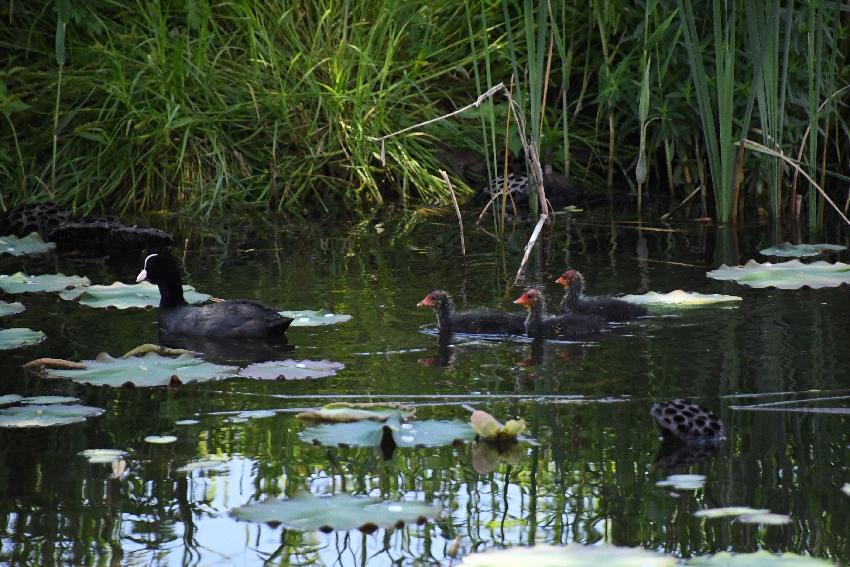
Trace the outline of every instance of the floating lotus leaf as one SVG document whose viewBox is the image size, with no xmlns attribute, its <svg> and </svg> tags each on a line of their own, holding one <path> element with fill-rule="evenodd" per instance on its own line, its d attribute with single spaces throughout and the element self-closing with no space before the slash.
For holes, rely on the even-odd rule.
<svg viewBox="0 0 850 567">
<path fill-rule="evenodd" d="M 526 426 L 524 420 L 510 420 L 503 425 L 491 415 L 481 410 L 476 410 L 471 414 L 470 421 L 471 425 L 476 434 L 483 439 L 490 440 L 515 438 L 526 430 Z"/>
<path fill-rule="evenodd" d="M 217 455 L 207 455 L 207 456 L 197 459 L 191 461 L 185 465 L 177 468 L 177 472 L 191 472 L 201 470 L 221 470 L 226 468 L 227 462 L 227 458 Z"/>
<path fill-rule="evenodd" d="M 23 399 L 23 397 L 19 395 L 15 394 L 9 394 L 7 395 L 0 396 L 0 405 L 8 405 L 17 403 Z"/>
<path fill-rule="evenodd" d="M 664 567 L 676 565 L 677 559 L 640 548 L 618 547 L 607 544 L 587 546 L 574 543 L 566 546 L 537 545 L 533 547 L 514 547 L 507 549 L 474 553 L 464 558 L 462 565 L 481 567 L 514 567 L 521 565 L 532 567 L 583 567 L 589 565 L 604 565 L 610 567 Z"/>
<path fill-rule="evenodd" d="M 678 490 L 696 490 L 704 487 L 705 481 L 705 476 L 696 474 L 679 474 L 669 476 L 666 480 L 656 482 L 656 486 L 669 487 Z"/>
<path fill-rule="evenodd" d="M 757 513 L 753 514 L 748 514 L 742 515 L 737 518 L 737 522 L 745 523 L 771 525 L 783 525 L 791 522 L 791 518 L 787 515 L 771 513 Z"/>
<path fill-rule="evenodd" d="M 301 493 L 287 500 L 271 499 L 258 503 L 235 508 L 231 512 L 236 518 L 247 521 L 284 525 L 288 528 L 305 531 L 320 530 L 324 531 L 362 529 L 366 531 L 372 531 L 378 527 L 387 528 L 410 522 L 422 523 L 428 519 L 438 517 L 441 508 L 420 502 L 389 502 L 373 498 L 359 497 L 343 494 L 326 497 L 318 497 L 310 493 Z"/>
<path fill-rule="evenodd" d="M 34 345 L 40 342 L 46 338 L 44 333 L 40 331 L 36 331 L 26 328 L 14 328 L 10 329 L 4 329 L 0 330 L 0 351 L 7 350 Z"/>
<path fill-rule="evenodd" d="M 127 454 L 126 451 L 115 449 L 88 449 L 80 452 L 79 454 L 87 459 L 89 463 L 96 464 L 108 464 L 122 459 Z"/>
<path fill-rule="evenodd" d="M 160 294 L 157 286 L 145 281 L 137 284 L 126 284 L 119 281 L 107 286 L 101 285 L 95 285 L 84 288 L 76 288 L 60 292 L 60 297 L 67 300 L 75 300 L 84 305 L 97 308 L 115 308 L 119 309 L 146 308 L 158 306 L 160 302 Z M 197 304 L 204 303 L 210 300 L 211 296 L 196 292 L 192 286 L 183 285 L 184 299 L 190 304 Z"/>
<path fill-rule="evenodd" d="M 266 380 L 295 380 L 328 377 L 335 375 L 337 371 L 344 368 L 343 364 L 326 360 L 315 361 L 311 360 L 300 360 L 288 359 L 281 361 L 271 361 L 252 364 L 239 371 L 239 376 L 250 378 Z"/>
<path fill-rule="evenodd" d="M 847 495 L 850 496 L 850 483 L 845 483 L 842 488 L 841 490 Z"/>
<path fill-rule="evenodd" d="M 72 403 L 79 402 L 79 399 L 75 397 L 65 396 L 54 396 L 47 395 L 43 396 L 39 396 L 22 398 L 20 402 L 24 404 L 33 404 L 44 405 L 53 404 Z"/>
<path fill-rule="evenodd" d="M 76 382 L 100 386 L 119 387 L 130 384 L 139 387 L 166 386 L 172 384 L 175 376 L 181 383 L 210 381 L 235 376 L 238 368 L 213 364 L 187 354 L 174 358 L 161 356 L 152 352 L 140 357 L 114 358 L 102 352 L 95 360 L 85 361 L 86 369 L 45 369 L 46 377 L 71 379 Z"/>
<path fill-rule="evenodd" d="M 228 421 L 235 423 L 239 423 L 247 421 L 251 419 L 259 419 L 271 417 L 277 415 L 277 412 L 273 410 L 248 410 L 239 413 L 228 418 Z"/>
<path fill-rule="evenodd" d="M 792 244 L 788 242 L 783 243 L 775 246 L 760 250 L 760 254 L 768 256 L 791 257 L 802 257 L 815 256 L 823 254 L 845 250 L 846 246 L 831 244 Z"/>
<path fill-rule="evenodd" d="M 772 567 L 802 567 L 833 566 L 831 562 L 821 559 L 801 556 L 793 553 L 785 553 L 777 555 L 762 550 L 754 553 L 747 553 L 731 554 L 727 552 L 721 552 L 713 556 L 692 558 L 685 565 L 695 567 L 761 567 L 765 566 Z"/>
<path fill-rule="evenodd" d="M 716 508 L 704 509 L 694 512 L 694 516 L 709 518 L 719 518 L 737 516 L 752 514 L 759 514 L 768 513 L 770 510 L 762 509 L 756 509 L 748 507 L 722 507 L 720 508 Z"/>
<path fill-rule="evenodd" d="M 810 263 L 803 263 L 798 260 L 794 260 L 773 264 L 769 262 L 761 263 L 750 260 L 743 266 L 729 266 L 723 265 L 718 269 L 708 272 L 708 277 L 720 280 L 733 280 L 740 284 L 758 288 L 774 287 L 781 289 L 798 289 L 805 286 L 816 289 L 827 287 L 834 287 L 850 283 L 850 265 L 843 263 L 830 263 L 822 261 Z"/>
<path fill-rule="evenodd" d="M 199 420 L 191 419 L 184 419 L 186 420 L 181 420 L 175 421 L 175 425 L 182 426 L 186 426 L 199 424 L 200 422 Z"/>
<path fill-rule="evenodd" d="M 173 443 L 177 441 L 177 437 L 170 435 L 151 435 L 145 437 L 144 440 L 146 443 L 155 444 L 169 444 Z"/>
<path fill-rule="evenodd" d="M 38 427 L 44 427 L 64 425 L 85 421 L 89 417 L 93 417 L 101 414 L 105 411 L 100 408 L 76 404 L 70 405 L 52 404 L 48 405 L 26 405 L 7 408 L 0 410 L 0 427 L 13 427 L 17 428 Z"/>
<path fill-rule="evenodd" d="M 26 275 L 21 272 L 18 272 L 12 275 L 0 275 L 0 290 L 8 294 L 24 293 L 47 292 L 56 292 L 76 287 L 87 286 L 91 283 L 88 278 L 77 276 L 66 276 L 63 274 L 51 274 L 35 276 Z"/>
<path fill-rule="evenodd" d="M 306 421 L 346 423 L 365 420 L 378 421 L 384 422 L 391 417 L 397 415 L 404 419 L 414 416 L 415 411 L 414 407 L 406 404 L 385 403 L 381 404 L 375 403 L 359 403 L 337 402 L 328 404 L 320 408 L 308 410 L 297 414 L 296 418 Z"/>
<path fill-rule="evenodd" d="M 659 293 L 652 291 L 639 295 L 626 295 L 619 298 L 625 301 L 636 304 L 648 306 L 663 307 L 691 307 L 708 305 L 718 303 L 725 303 L 742 301 L 742 298 L 738 296 L 718 294 L 705 294 L 697 292 L 687 292 L 680 289 L 667 293 Z"/>
<path fill-rule="evenodd" d="M 475 434 L 469 424 L 457 421 L 439 421 L 435 420 L 403 422 L 396 415 L 382 423 L 375 421 L 361 421 L 357 422 L 321 424 L 305 428 L 301 435 L 303 441 L 326 446 L 357 447 L 379 447 L 385 435 L 389 435 L 397 447 L 434 447 L 448 445 L 458 441 L 472 440 Z"/>
<path fill-rule="evenodd" d="M 13 235 L 7 236 L 0 236 L 0 255 L 9 254 L 13 256 L 36 255 L 44 254 L 55 250 L 56 246 L 54 242 L 45 242 L 38 233 L 34 232 L 22 238 Z"/>
<path fill-rule="evenodd" d="M 25 310 L 25 306 L 19 302 L 8 303 L 0 300 L 0 317 L 10 315 L 21 313 Z"/>
<path fill-rule="evenodd" d="M 292 318 L 293 320 L 289 327 L 306 327 L 330 325 L 349 321 L 352 317 L 351 315 L 341 314 L 336 314 L 323 310 L 299 310 L 297 311 L 280 311 L 281 316 Z"/>
</svg>

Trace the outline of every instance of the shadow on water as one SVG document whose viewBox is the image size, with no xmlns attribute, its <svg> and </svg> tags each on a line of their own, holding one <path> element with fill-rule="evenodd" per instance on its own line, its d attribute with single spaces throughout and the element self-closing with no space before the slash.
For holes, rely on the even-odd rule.
<svg viewBox="0 0 850 567">
<path fill-rule="evenodd" d="M 24 296 L 27 312 L 2 319 L 3 325 L 43 329 L 49 339 L 33 348 L 2 352 L 3 393 L 72 395 L 108 411 L 87 423 L 40 430 L 0 430 L 0 562 L 12 564 L 141 563 L 163 565 L 257 564 L 263 561 L 344 565 L 443 562 L 452 541 L 461 536 L 460 553 L 513 544 L 605 541 L 666 551 L 685 557 L 725 550 L 793 551 L 850 563 L 850 507 L 839 489 L 848 479 L 850 434 L 845 415 L 737 410 L 732 407 L 795 396 L 729 397 L 740 394 L 850 390 L 846 289 L 788 291 L 755 290 L 705 278 L 708 268 L 758 257 L 757 251 L 776 242 L 770 229 L 727 230 L 695 225 L 639 225 L 623 222 L 557 221 L 534 250 L 525 283 L 542 287 L 554 306 L 563 290 L 552 281 L 567 265 L 582 269 L 592 294 L 687 290 L 741 295 L 745 300 L 733 308 L 704 308 L 652 316 L 615 327 L 587 341 L 569 344 L 441 337 L 421 331 L 433 326 L 433 314 L 414 307 L 425 292 L 440 287 L 451 290 L 458 306 L 515 310 L 512 280 L 527 234 L 521 228 L 500 243 L 476 232 L 468 236 L 469 259 L 460 261 L 454 225 L 435 224 L 396 234 L 362 226 L 355 233 L 317 238 L 281 234 L 274 243 L 245 236 L 203 240 L 192 234 L 186 260 L 189 283 L 215 296 L 254 298 L 289 309 L 321 308 L 354 316 L 350 322 L 332 326 L 291 328 L 288 344 L 175 344 L 239 365 L 268 358 L 327 359 L 346 364 L 335 377 L 292 381 L 231 380 L 166 389 L 105 389 L 39 379 L 25 374 L 19 365 L 40 355 L 87 360 L 103 350 L 118 355 L 137 345 L 158 340 L 155 311 L 122 312 L 93 310 L 49 295 Z M 349 448 L 313 446 L 302 441 L 295 410 L 346 398 L 352 401 L 406 401 L 418 403 L 417 419 L 467 419 L 469 404 L 501 417 L 523 416 L 535 441 L 503 455 L 484 454 L 475 444 L 434 448 Z M 360 494 L 440 503 L 445 511 L 437 521 L 374 532 L 304 533 L 278 526 L 236 522 L 229 509 L 269 497 L 288 497 L 299 491 Z M 648 409 L 654 402 L 686 396 L 714 409 L 725 422 L 729 439 L 714 452 L 696 455 L 661 446 Z M 131 280 L 139 266 L 92 265 L 61 257 L 43 261 L 0 259 L 0 271 L 80 273 L 99 283 Z M 694 517 L 695 510 L 728 505 L 752 506 L 791 515 L 791 524 L 765 527 Z M 706 475 L 705 489 L 673 492 L 654 483 L 679 471 Z M 90 464 L 77 453 L 88 448 L 117 448 L 129 451 L 122 465 Z M 208 454 L 227 457 L 223 467 L 185 471 L 179 468 Z M 278 409 L 276 415 L 244 421 L 230 419 L 236 411 Z M 174 445 L 151 445 L 143 439 L 152 434 L 175 434 Z"/>
</svg>

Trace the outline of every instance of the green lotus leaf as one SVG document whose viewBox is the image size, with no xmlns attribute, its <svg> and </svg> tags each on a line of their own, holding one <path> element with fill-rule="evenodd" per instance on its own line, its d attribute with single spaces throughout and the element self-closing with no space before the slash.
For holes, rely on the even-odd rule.
<svg viewBox="0 0 850 567">
<path fill-rule="evenodd" d="M 343 364 L 327 360 L 316 361 L 287 359 L 282 361 L 271 361 L 252 364 L 239 371 L 239 376 L 250 378 L 266 380 L 295 380 L 328 377 L 335 375 L 337 371 L 344 368 Z"/>
<path fill-rule="evenodd" d="M 175 443 L 178 438 L 172 435 L 149 435 L 144 438 L 144 442 L 152 444 L 168 444 Z"/>
<path fill-rule="evenodd" d="M 762 550 L 754 553 L 747 553 L 731 554 L 727 552 L 720 552 L 715 555 L 706 557 L 696 557 L 689 560 L 686 565 L 692 567 L 799 567 L 833 566 L 831 562 L 821 559 L 806 557 L 792 553 L 785 553 L 777 555 Z"/>
<path fill-rule="evenodd" d="M 187 353 L 175 358 L 162 356 L 155 353 L 149 353 L 140 357 L 114 358 L 102 352 L 95 360 L 83 361 L 86 369 L 46 369 L 46 376 L 52 378 L 66 378 L 77 382 L 100 386 L 119 387 L 129 385 L 140 387 L 166 386 L 173 384 L 174 376 L 182 383 L 211 381 L 235 376 L 238 369 L 206 362 Z"/>
<path fill-rule="evenodd" d="M 8 405 L 17 403 L 23 399 L 23 397 L 19 395 L 15 394 L 9 394 L 7 395 L 0 396 L 0 405 Z"/>
<path fill-rule="evenodd" d="M 296 418 L 306 421 L 346 423 L 365 420 L 378 421 L 384 422 L 391 417 L 400 414 L 403 419 L 412 417 L 415 412 L 415 407 L 406 404 L 384 403 L 362 403 L 334 402 L 320 408 L 308 410 L 297 414 Z"/>
<path fill-rule="evenodd" d="M 321 497 L 308 493 L 300 493 L 286 500 L 269 499 L 262 502 L 235 508 L 230 512 L 238 519 L 248 521 L 281 524 L 291 529 L 305 531 L 320 530 L 327 531 L 331 529 L 345 531 L 359 528 L 368 531 L 381 527 L 387 528 L 413 522 L 421 523 L 430 518 L 436 518 L 440 512 L 441 508 L 420 502 L 399 502 L 383 501 L 379 499 L 339 494 L 327 497 Z"/>
<path fill-rule="evenodd" d="M 847 248 L 841 245 L 829 244 L 822 243 L 816 244 L 792 244 L 788 242 L 783 243 L 775 246 L 760 250 L 760 254 L 767 256 L 790 257 L 804 257 L 815 256 L 835 252 L 839 252 Z"/>
<path fill-rule="evenodd" d="M 298 310 L 296 311 L 280 311 L 279 314 L 293 319 L 290 327 L 306 327 L 332 325 L 349 321 L 352 317 L 351 315 L 341 314 L 336 314 L 323 310 Z"/>
<path fill-rule="evenodd" d="M 440 421 L 436 420 L 401 422 L 399 414 L 383 422 L 373 421 L 362 421 L 347 423 L 335 423 L 321 424 L 305 428 L 301 435 L 303 441 L 326 446 L 357 447 L 379 447 L 385 435 L 389 435 L 398 447 L 433 447 L 449 445 L 459 441 L 473 440 L 475 434 L 469 424 L 457 421 Z"/>
<path fill-rule="evenodd" d="M 184 465 L 176 469 L 179 472 L 190 472 L 202 470 L 221 470 L 226 469 L 227 462 L 227 458 L 219 455 L 207 455 L 207 456 L 195 459 Z"/>
<path fill-rule="evenodd" d="M 0 427 L 22 428 L 35 427 L 45 427 L 65 425 L 84 421 L 88 418 L 102 414 L 104 410 L 100 408 L 76 404 L 70 405 L 53 404 L 47 405 L 36 405 L 32 404 L 7 408 L 0 410 Z"/>
<path fill-rule="evenodd" d="M 10 315 L 21 313 L 25 310 L 25 306 L 19 302 L 8 303 L 0 300 L 0 317 Z"/>
<path fill-rule="evenodd" d="M 9 254 L 13 256 L 36 255 L 44 254 L 55 250 L 56 246 L 54 242 L 44 242 L 38 233 L 34 232 L 22 238 L 13 235 L 7 236 L 0 236 L 0 255 Z"/>
<path fill-rule="evenodd" d="M 703 488 L 705 483 L 705 476 L 696 474 L 678 474 L 669 476 L 667 479 L 656 482 L 656 486 L 669 487 L 678 490 L 695 490 Z"/>
<path fill-rule="evenodd" d="M 121 460 L 127 453 L 126 451 L 115 449 L 88 449 L 80 452 L 79 454 L 87 459 L 89 463 L 96 464 L 109 464 Z"/>
<path fill-rule="evenodd" d="M 107 286 L 103 285 L 95 285 L 82 288 L 76 288 L 60 292 L 60 298 L 68 300 L 75 300 L 83 305 L 96 308 L 139 309 L 158 306 L 160 302 L 160 294 L 157 286 L 145 281 L 137 284 L 126 284 L 119 281 Z M 197 304 L 204 303 L 210 300 L 211 296 L 196 292 L 192 286 L 183 285 L 184 299 L 190 304 Z"/>
<path fill-rule="evenodd" d="M 40 331 L 36 331 L 26 328 L 13 328 L 11 329 L 4 329 L 0 330 L 0 351 L 30 346 L 43 341 L 46 337 L 44 333 Z"/>
<path fill-rule="evenodd" d="M 575 543 L 564 546 L 538 545 L 531 547 L 513 547 L 508 549 L 473 553 L 464 558 L 462 565 L 481 567 L 514 567 L 521 565 L 532 567 L 583 567 L 589 565 L 603 565 L 609 567 L 662 567 L 673 566 L 677 562 L 676 558 L 640 548 L 618 547 L 608 544 L 587 546 Z"/>
<path fill-rule="evenodd" d="M 24 404 L 33 404 L 44 405 L 53 404 L 74 403 L 79 402 L 79 399 L 75 397 L 65 396 L 52 396 L 47 395 L 43 396 L 39 396 L 22 398 L 20 402 Z"/>
<path fill-rule="evenodd" d="M 781 289 L 798 289 L 805 286 L 816 289 L 827 287 L 835 287 L 850 283 L 850 265 L 843 263 L 831 263 L 820 261 L 806 264 L 796 260 L 773 264 L 769 262 L 761 263 L 750 260 L 743 266 L 723 266 L 707 273 L 708 277 L 720 280 L 731 280 L 741 284 L 756 288 L 762 288 L 773 287 Z"/>
<path fill-rule="evenodd" d="M 694 516 L 709 518 L 718 518 L 738 516 L 752 514 L 759 514 L 768 513 L 770 510 L 762 509 L 756 509 L 748 507 L 727 507 L 704 509 L 694 512 Z"/>
<path fill-rule="evenodd" d="M 783 514 L 767 513 L 756 513 L 754 514 L 748 514 L 742 515 L 737 518 L 737 522 L 745 523 L 771 525 L 783 525 L 791 522 L 791 518 L 788 516 Z"/>
<path fill-rule="evenodd" d="M 668 293 L 659 293 L 652 291 L 638 295 L 626 295 L 619 298 L 627 302 L 652 307 L 694 307 L 708 305 L 718 303 L 725 303 L 742 301 L 742 298 L 738 296 L 718 294 L 705 294 L 697 292 L 688 292 L 679 289 Z"/>
<path fill-rule="evenodd" d="M 87 278 L 78 276 L 66 276 L 63 274 L 51 274 L 35 276 L 26 275 L 20 272 L 10 275 L 0 275 L 0 290 L 10 294 L 25 293 L 48 292 L 56 292 L 76 287 L 88 286 L 91 282 Z"/>
</svg>

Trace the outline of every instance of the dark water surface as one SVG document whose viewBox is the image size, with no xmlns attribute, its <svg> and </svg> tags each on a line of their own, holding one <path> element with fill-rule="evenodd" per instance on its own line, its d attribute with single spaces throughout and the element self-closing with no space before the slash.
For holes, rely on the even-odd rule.
<svg viewBox="0 0 850 567">
<path fill-rule="evenodd" d="M 532 255 L 528 280 L 544 287 L 554 309 L 562 294 L 552 281 L 568 264 L 585 272 L 590 293 L 636 293 L 684 289 L 744 296 L 738 307 L 693 309 L 622 324 L 585 344 L 548 344 L 541 349 L 519 341 L 458 341 L 449 350 L 439 351 L 431 312 L 414 307 L 433 288 L 449 289 L 458 305 L 509 309 L 521 290 L 511 285 L 530 227 L 520 227 L 505 244 L 478 233 L 469 234 L 467 262 L 461 258 L 454 224 L 438 221 L 404 233 L 389 222 L 377 229 L 370 223 L 342 236 L 280 235 L 275 240 L 231 238 L 227 245 L 192 236 L 187 255 L 188 283 L 215 296 L 253 298 L 287 309 L 322 308 L 354 316 L 348 324 L 289 330 L 290 351 L 280 348 L 270 356 L 334 360 L 346 365 L 336 377 L 294 382 L 235 379 L 170 389 L 108 389 L 40 379 L 26 375 L 19 365 L 40 356 L 87 360 L 103 350 L 117 356 L 139 344 L 157 341 L 156 311 L 98 311 L 48 295 L 4 297 L 26 303 L 27 312 L 0 320 L 2 327 L 25 326 L 44 331 L 49 339 L 34 347 L 0 353 L 1 393 L 72 395 L 107 412 L 83 424 L 37 430 L 0 430 L 0 564 L 254 565 L 259 563 L 340 565 L 447 564 L 446 549 L 460 535 L 459 555 L 498 546 L 597 541 L 662 550 L 684 558 L 721 551 L 792 551 L 850 564 L 850 500 L 839 488 L 850 479 L 850 434 L 847 399 L 795 403 L 764 411 L 739 410 L 731 406 L 850 395 L 850 299 L 846 288 L 796 291 L 755 290 L 706 278 L 704 272 L 724 262 L 742 263 L 775 241 L 769 230 L 757 228 L 739 232 L 687 225 L 640 230 L 630 223 L 567 225 L 562 218 Z M 417 419 L 468 419 L 462 401 L 500 417 L 523 416 L 537 445 L 524 444 L 520 461 L 481 475 L 474 467 L 475 445 L 399 450 L 386 462 L 377 450 L 316 447 L 299 440 L 303 426 L 288 412 L 238 423 L 216 412 L 309 407 L 359 396 L 365 401 L 417 401 Z M 267 497 L 287 497 L 305 489 L 318 494 L 345 493 L 442 504 L 440 519 L 390 530 L 320 533 L 236 521 L 228 510 Z M 686 396 L 715 410 L 725 422 L 729 438 L 716 454 L 690 465 L 664 469 L 655 464 L 660 442 L 648 410 L 654 402 Z M 141 259 L 103 266 L 61 257 L 52 261 L 0 259 L 0 272 L 77 273 L 97 283 L 132 282 Z M 751 506 L 791 515 L 790 525 L 762 526 L 692 516 L 697 509 L 732 505 Z M 91 448 L 129 449 L 125 472 L 114 479 L 110 465 L 89 464 L 78 452 Z M 705 474 L 705 489 L 675 492 L 655 484 L 673 473 Z M 217 471 L 177 472 L 179 466 L 210 453 L 227 457 L 227 466 Z M 237 361 L 251 355 L 247 340 L 218 358 Z M 142 440 L 152 434 L 176 434 L 175 445 L 150 445 Z M 800 408 L 841 408 L 831 413 L 800 412 Z M 177 426 L 181 419 L 199 419 L 198 425 Z"/>
</svg>

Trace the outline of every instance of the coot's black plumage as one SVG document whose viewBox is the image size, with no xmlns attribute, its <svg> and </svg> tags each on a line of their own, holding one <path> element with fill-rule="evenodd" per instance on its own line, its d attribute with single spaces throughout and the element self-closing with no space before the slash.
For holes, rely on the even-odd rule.
<svg viewBox="0 0 850 567">
<path fill-rule="evenodd" d="M 169 254 L 152 254 L 146 258 L 143 270 L 138 275 L 136 281 L 140 282 L 146 280 L 158 286 L 161 296 L 159 314 L 160 332 L 165 335 L 183 335 L 217 337 L 270 337 L 283 335 L 293 320 L 284 316 L 256 301 L 246 300 L 229 300 L 202 306 L 189 306 L 183 296 L 181 272 L 174 259 Z"/>
<path fill-rule="evenodd" d="M 594 333 L 600 331 L 604 326 L 604 322 L 600 317 L 589 315 L 566 314 L 557 316 L 547 316 L 545 310 L 545 304 L 542 293 L 537 288 L 530 288 L 514 302 L 527 308 L 528 312 L 525 322 L 526 335 L 533 338 L 556 338 L 569 339 Z"/>
<path fill-rule="evenodd" d="M 433 308 L 436 312 L 440 333 L 507 334 L 524 335 L 524 317 L 520 314 L 509 313 L 489 310 L 476 310 L 461 312 L 454 312 L 453 303 L 449 294 L 442 290 L 434 290 L 416 305 L 420 307 L 426 306 Z"/>
<path fill-rule="evenodd" d="M 585 280 L 581 273 L 573 269 L 567 269 L 555 282 L 566 287 L 566 293 L 560 305 L 562 314 L 596 315 L 607 321 L 623 321 L 648 314 L 645 307 L 614 298 L 601 296 L 597 297 L 588 297 L 584 295 Z"/>
</svg>

